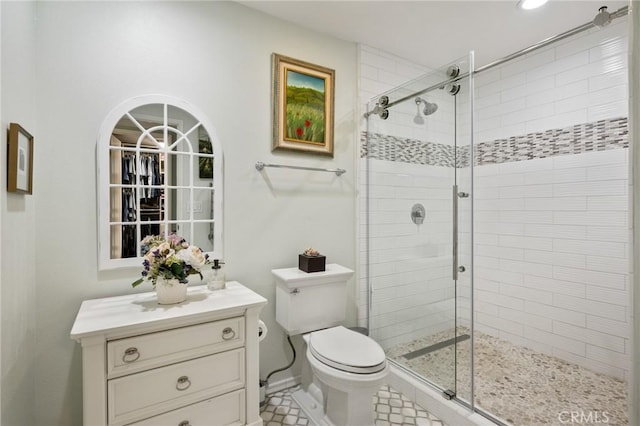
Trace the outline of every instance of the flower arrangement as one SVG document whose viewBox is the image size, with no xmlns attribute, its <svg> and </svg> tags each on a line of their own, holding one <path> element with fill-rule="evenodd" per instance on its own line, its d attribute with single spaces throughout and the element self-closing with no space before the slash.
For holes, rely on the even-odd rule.
<svg viewBox="0 0 640 426">
<path fill-rule="evenodd" d="M 132 288 L 146 281 L 151 281 L 154 286 L 156 285 L 158 278 L 169 279 L 176 279 L 182 283 L 187 283 L 187 275 L 198 274 L 202 279 L 201 269 L 210 262 L 207 255 L 203 253 L 201 249 L 194 245 L 189 245 L 185 239 L 175 234 L 170 234 L 166 240 L 163 236 L 151 235 L 146 237 L 141 241 L 142 249 L 144 256 L 142 277 L 132 283 Z"/>
</svg>

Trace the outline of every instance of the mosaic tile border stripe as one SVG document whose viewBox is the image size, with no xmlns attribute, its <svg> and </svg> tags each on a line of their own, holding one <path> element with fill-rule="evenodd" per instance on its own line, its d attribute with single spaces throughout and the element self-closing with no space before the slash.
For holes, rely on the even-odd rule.
<svg viewBox="0 0 640 426">
<path fill-rule="evenodd" d="M 569 155 L 620 148 L 628 148 L 628 121 L 626 117 L 622 117 L 571 126 L 560 129 L 555 129 L 497 140 L 477 144 L 475 148 L 475 165 L 491 164 L 544 158 L 563 155 Z"/>
<path fill-rule="evenodd" d="M 539 132 L 479 143 L 475 145 L 474 160 L 475 165 L 495 164 L 536 159 L 629 147 L 628 134 L 628 118 L 621 117 Z M 447 167 L 454 167 L 455 155 L 452 146 L 443 144 L 374 133 L 370 134 L 368 140 L 366 131 L 361 134 L 361 158 L 367 157 L 384 160 Z M 469 163 L 469 149 L 461 146 L 458 150 L 458 167 L 466 167 Z"/>
<path fill-rule="evenodd" d="M 377 133 L 370 133 L 367 141 L 367 133 L 363 132 L 361 136 L 361 158 L 366 157 L 391 161 L 421 164 L 446 167 L 453 167 L 455 158 L 452 146 L 438 143 L 421 141 L 415 139 L 403 138 Z"/>
</svg>

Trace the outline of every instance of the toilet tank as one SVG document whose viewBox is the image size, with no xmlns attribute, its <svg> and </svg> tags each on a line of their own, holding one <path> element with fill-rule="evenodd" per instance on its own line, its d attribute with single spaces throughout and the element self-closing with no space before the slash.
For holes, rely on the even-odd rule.
<svg viewBox="0 0 640 426">
<path fill-rule="evenodd" d="M 337 264 L 326 264 L 326 270 L 321 272 L 307 273 L 297 268 L 273 269 L 272 273 L 276 283 L 276 320 L 290 336 L 339 325 L 344 321 L 346 313 L 346 303 L 347 297 L 346 286 L 347 282 L 353 275 L 354 271 Z"/>
</svg>

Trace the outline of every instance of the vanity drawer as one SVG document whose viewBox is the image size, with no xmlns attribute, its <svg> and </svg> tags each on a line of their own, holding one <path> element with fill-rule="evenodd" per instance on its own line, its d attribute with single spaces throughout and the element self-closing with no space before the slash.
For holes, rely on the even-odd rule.
<svg viewBox="0 0 640 426">
<path fill-rule="evenodd" d="M 109 341 L 107 345 L 107 377 L 112 378 L 161 366 L 238 347 L 244 345 L 244 317 L 237 317 L 224 320 L 148 334 L 117 340 Z"/>
<path fill-rule="evenodd" d="M 108 381 L 107 388 L 108 412 L 109 424 L 125 424 L 152 416 L 244 387 L 245 373 L 245 357 L 244 348 L 232 350 L 114 379 Z"/>
<path fill-rule="evenodd" d="M 232 392 L 204 401 L 135 423 L 129 426 L 209 426 L 213 425 L 222 426 L 233 426 L 245 424 L 245 414 L 244 410 L 245 400 L 245 391 L 243 389 Z"/>
</svg>

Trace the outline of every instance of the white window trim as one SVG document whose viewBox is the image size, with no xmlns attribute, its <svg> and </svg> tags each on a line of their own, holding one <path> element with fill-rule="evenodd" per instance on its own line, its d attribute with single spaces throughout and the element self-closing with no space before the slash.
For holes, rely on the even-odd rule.
<svg viewBox="0 0 640 426">
<path fill-rule="evenodd" d="M 215 128 L 206 115 L 198 108 L 184 100 L 166 95 L 144 95 L 131 98 L 118 105 L 107 115 L 100 128 L 98 136 L 96 154 L 97 173 L 98 229 L 98 270 L 105 270 L 141 266 L 142 257 L 136 257 L 117 259 L 111 259 L 110 216 L 110 139 L 113 131 L 118 122 L 125 114 L 138 107 L 149 104 L 165 104 L 179 108 L 189 113 L 197 119 L 208 132 L 214 153 L 213 166 L 213 174 L 214 192 L 213 207 L 214 239 L 213 243 L 214 251 L 206 252 L 211 258 L 223 259 L 223 177 L 223 153 Z"/>
</svg>

